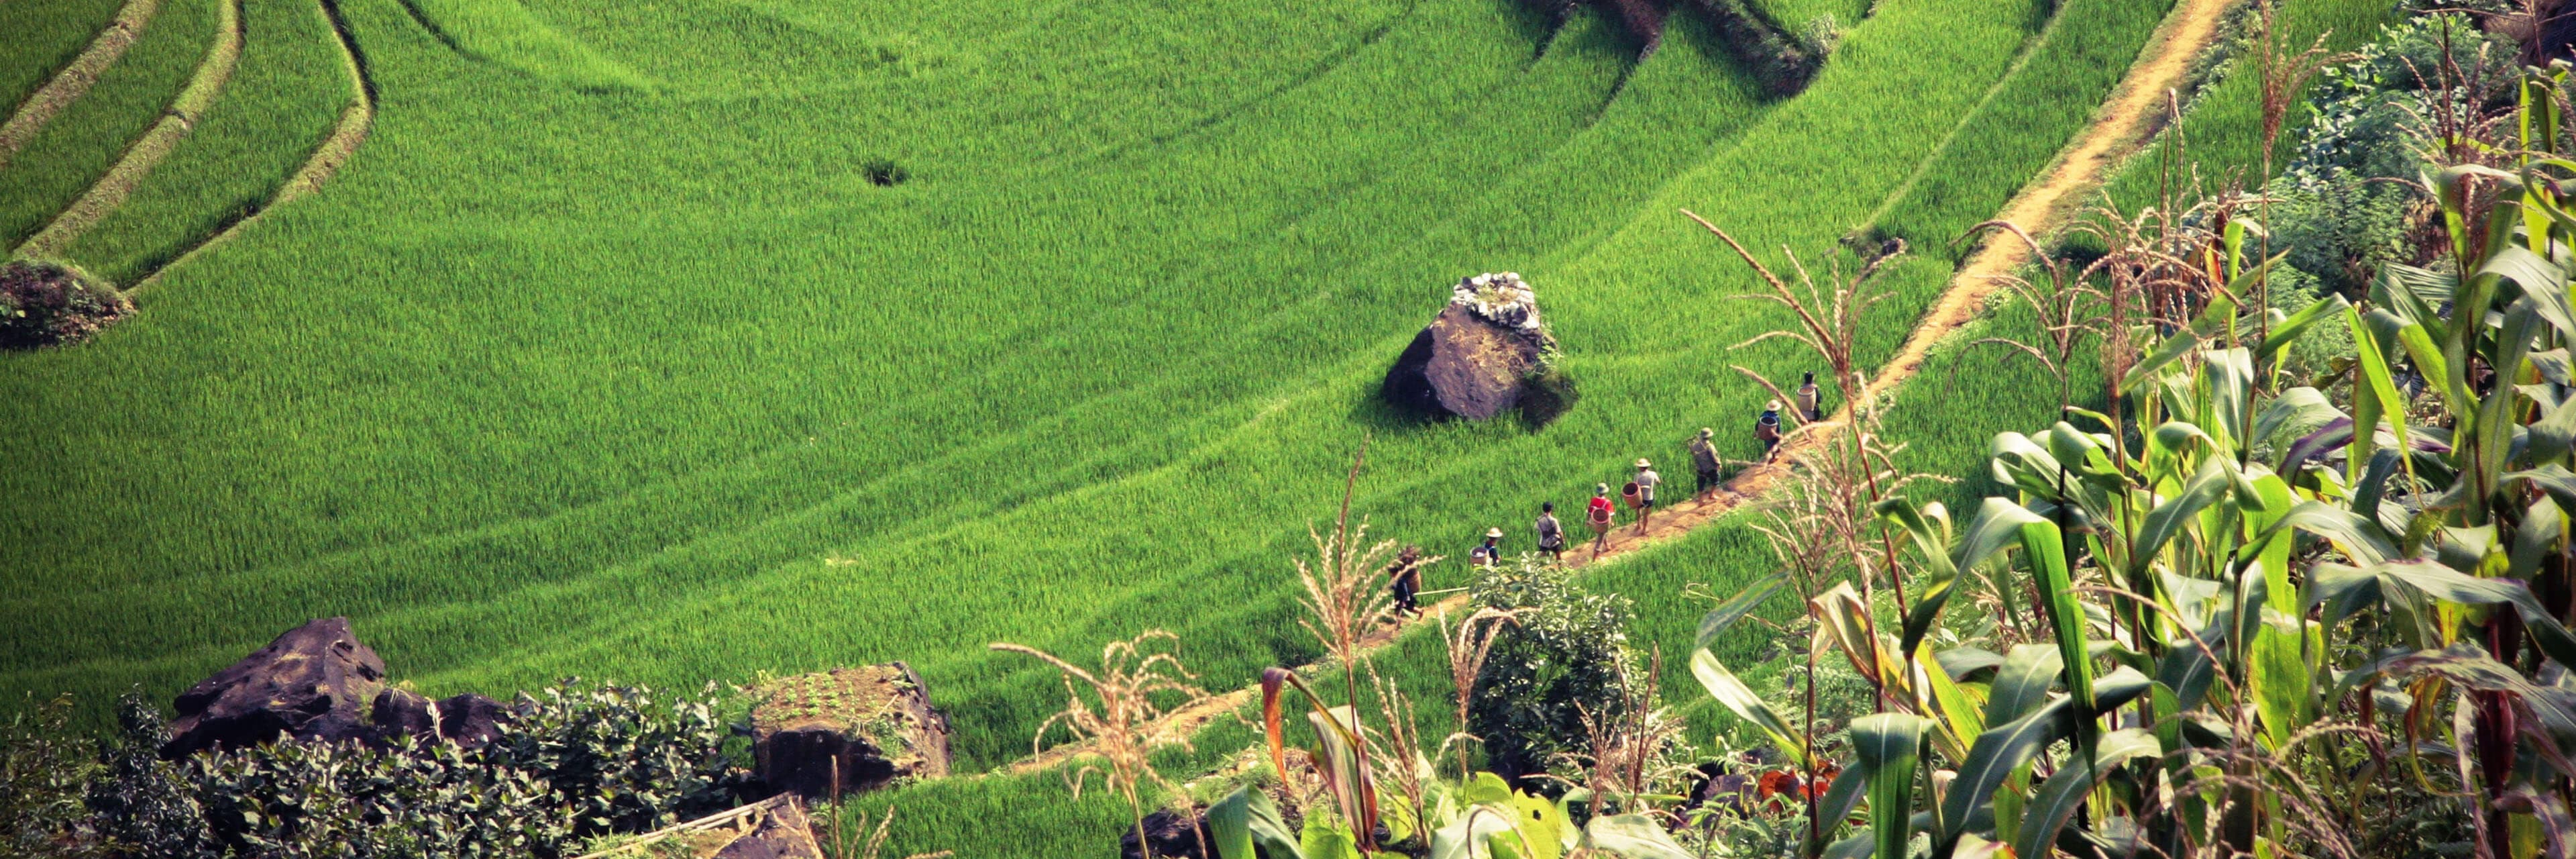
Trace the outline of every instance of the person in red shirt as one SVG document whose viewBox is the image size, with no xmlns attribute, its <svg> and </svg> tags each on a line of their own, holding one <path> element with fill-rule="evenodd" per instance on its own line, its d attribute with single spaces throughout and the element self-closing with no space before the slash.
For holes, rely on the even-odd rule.
<svg viewBox="0 0 2576 859">
<path fill-rule="evenodd" d="M 1596 532 L 1594 557 L 1598 557 L 1606 542 L 1606 536 L 1615 513 L 1615 507 L 1609 496 L 1609 488 L 1606 483 L 1597 484 L 1595 494 L 1589 503 L 1587 512 L 1588 522 Z"/>
</svg>

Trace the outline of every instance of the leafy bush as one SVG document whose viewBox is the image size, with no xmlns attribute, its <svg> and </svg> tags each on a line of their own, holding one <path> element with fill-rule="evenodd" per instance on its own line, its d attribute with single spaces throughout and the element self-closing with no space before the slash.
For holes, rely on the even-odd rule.
<svg viewBox="0 0 2576 859">
<path fill-rule="evenodd" d="M 1623 677 L 1643 677 L 1627 647 L 1626 629 L 1633 612 L 1626 597 L 1586 592 L 1573 582 L 1573 570 L 1544 564 L 1525 554 L 1516 562 L 1480 573 L 1468 589 L 1476 607 L 1519 612 L 1515 622 L 1499 631 L 1478 676 L 1467 729 L 1483 740 L 1488 768 L 1532 790 L 1545 787 L 1527 777 L 1545 773 L 1559 754 L 1582 751 L 1587 713 L 1606 720 L 1623 716 Z"/>
<path fill-rule="evenodd" d="M 0 733 L 0 811 L 12 856 L 110 855 L 146 859 L 364 857 L 563 856 L 591 837 L 648 831 L 733 806 L 747 797 L 750 775 L 740 765 L 745 733 L 722 716 L 733 703 L 714 694 L 673 700 L 646 689 L 566 681 L 535 695 L 522 695 L 496 741 L 475 749 L 441 741 L 381 748 L 357 743 L 286 742 L 162 761 L 157 752 L 171 735 L 158 709 L 135 695 L 120 702 L 118 733 L 92 754 L 75 752 L 58 703 L 21 714 Z"/>
<path fill-rule="evenodd" d="M 83 784 L 94 766 L 73 744 L 64 731 L 70 704 L 67 697 L 37 704 L 31 699 L 30 706 L 0 725 L 0 828 L 0 852 L 23 857 L 66 857 L 94 855 L 84 844 L 86 823 L 82 805 Z"/>
</svg>

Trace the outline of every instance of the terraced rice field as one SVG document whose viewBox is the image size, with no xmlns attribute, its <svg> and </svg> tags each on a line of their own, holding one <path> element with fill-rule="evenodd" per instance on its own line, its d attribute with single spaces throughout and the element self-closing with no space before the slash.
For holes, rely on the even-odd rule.
<svg viewBox="0 0 2576 859">
<path fill-rule="evenodd" d="M 902 658 L 957 718 L 967 767 L 1010 760 L 1061 691 L 1048 674 L 981 648 L 1001 638 L 1077 655 L 1149 626 L 1178 630 L 1214 686 L 1314 654 L 1292 621 L 1290 557 L 1329 508 L 1351 449 L 1373 440 L 1358 503 L 1379 532 L 1459 555 L 1491 523 L 1520 536 L 1539 499 L 1570 503 L 1639 455 L 1680 462 L 1682 439 L 1705 424 L 1751 454 L 1747 422 L 1765 395 L 1737 380 L 1730 362 L 1786 377 L 1801 367 L 1787 350 L 1727 348 L 1786 319 L 1731 297 L 1753 287 L 1742 268 L 1674 209 L 1699 211 L 1773 257 L 1784 244 L 1821 267 L 1840 237 L 1874 227 L 1921 250 L 1878 315 L 1872 359 L 1890 352 L 1948 275 L 1949 237 L 1993 212 L 2079 127 L 2169 5 L 2161 0 L 1880 0 L 1802 95 L 1772 99 L 1693 12 L 1646 61 L 1588 12 L 1551 40 L 1541 16 L 1496 0 L 1358 0 L 1327 4 L 898 4 L 876 0 L 773 0 L 688 8 L 585 0 L 248 3 L 240 67 L 203 120 L 115 211 L 60 252 L 124 283 L 158 270 L 139 318 L 80 348 L 0 358 L 0 618 L 0 691 L 171 692 L 307 617 L 340 614 L 424 691 L 506 691 L 568 673 L 674 685 Z M 1507 268 L 1536 283 L 1584 399 L 1556 424 L 1417 425 L 1376 404 L 1377 377 L 1463 274 Z M 168 0 L 128 55 L 0 172 L 0 239 L 25 240 L 83 193 L 182 89 L 221 16 L 212 0 Z M 1655 636 L 1689 613 L 1678 585 L 1752 576 L 1764 560 L 1739 526 L 1719 526 L 1599 578 L 1638 597 Z M 1905 408 L 1938 469 L 1965 469 L 1992 430 L 2048 411 L 2017 385 L 1974 384 Z M 272 194 L 331 134 L 355 87 L 330 11 L 335 10 L 377 96 L 367 142 L 322 192 L 269 210 L 213 250 L 171 262 Z M 0 13 L 103 23 L 110 4 L 9 4 Z M 77 26 L 48 24 L 43 55 L 59 62 L 87 41 Z M 974 781 L 927 821 L 975 813 Z M 1040 836 L 1011 830 L 989 855 L 1025 855 Z M 31 91 L 48 73 L 0 67 L 0 82 Z M 872 183 L 871 162 L 901 165 L 907 182 Z M 2300 8 L 2380 8 L 2379 0 L 2313 0 Z"/>
</svg>

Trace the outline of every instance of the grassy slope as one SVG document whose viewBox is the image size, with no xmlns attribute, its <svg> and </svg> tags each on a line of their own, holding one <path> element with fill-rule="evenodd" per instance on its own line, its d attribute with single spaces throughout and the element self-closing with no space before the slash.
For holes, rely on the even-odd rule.
<svg viewBox="0 0 2576 859">
<path fill-rule="evenodd" d="M 2009 189 L 1988 189 L 1966 201 L 1924 199 L 1927 187 L 1975 188 L 1965 177 L 2000 174 L 2016 165 L 2028 176 L 2058 145 L 1994 133 L 1998 127 L 2071 134 L 2127 64 L 2104 40 L 2135 47 L 2158 18 L 2152 9 L 2127 9 L 2133 14 L 2084 19 L 2102 28 L 2090 39 L 2053 38 L 2032 44 L 2024 66 L 1961 129 L 1953 144 L 1920 165 L 1925 179 L 1893 208 L 1916 214 L 1915 223 L 1942 224 L 1932 212 L 1974 219 L 1969 207 L 1999 208 Z M 860 805 L 874 816 L 890 805 L 901 809 L 894 827 L 896 850 L 957 849 L 975 855 L 1089 855 L 1124 821 L 1123 806 L 1095 795 L 1078 801 L 1065 795 L 1059 781 L 1045 775 L 934 783 L 869 798 Z M 2055 408 L 2054 387 L 2029 364 L 1994 350 L 1938 351 L 1933 368 L 1904 391 L 1890 421 L 1895 434 L 1913 444 L 1908 466 L 1940 474 L 1971 474 L 1984 455 L 1986 441 L 1996 429 L 2044 424 Z M 1682 587 L 1697 581 L 1719 592 L 1769 566 L 1760 538 L 1740 518 L 1715 524 L 1677 542 L 1593 571 L 1590 583 L 1631 596 L 1639 608 L 1636 642 L 1666 651 L 1665 691 L 1703 731 L 1714 725 L 1715 708 L 1702 707 L 1682 656 L 1703 605 L 1681 598 Z M 1438 643 L 1428 635 L 1411 634 L 1380 663 L 1424 709 L 1419 714 L 1424 736 L 1440 737 L 1455 727 L 1441 703 L 1449 698 Z M 1229 726 L 1199 738 L 1200 755 L 1175 757 L 1167 771 L 1189 773 L 1214 750 L 1237 750 L 1250 735 Z M 1733 660 L 1760 656 L 1774 644 L 1757 626 L 1748 625 L 1718 647 Z M 1905 272 L 1908 292 L 1937 280 L 1946 267 L 1924 260 Z M 2028 323 L 2022 312 L 2009 310 L 1971 334 L 2009 333 Z M 1983 490 L 1971 480 L 1939 492 L 1957 503 Z M 1785 600 L 1770 607 L 1774 616 L 1790 610 Z M 1979 381 L 1965 386 L 1951 384 L 1953 376 Z M 988 825 L 998 815 L 1013 825 Z M 2062 101 L 2087 100 L 2070 108 Z"/>
<path fill-rule="evenodd" d="M 136 42 L 83 97 L 55 116 L 0 173 L 0 246 L 12 248 L 44 226 L 109 168 L 133 140 L 156 122 L 204 56 L 216 26 L 216 3 L 209 0 L 168 0 Z"/>
<path fill-rule="evenodd" d="M 958 708 L 970 762 L 1009 756 L 1056 688 L 1040 674 L 972 648 L 1004 637 L 1078 653 L 1149 624 L 1180 628 L 1214 677 L 1307 655 L 1286 621 L 1285 568 L 1361 427 L 1379 434 L 1363 504 L 1395 533 L 1445 546 L 1546 496 L 1568 499 L 1628 458 L 1754 404 L 1724 370 L 1725 344 L 1777 321 L 1701 309 L 1748 284 L 1670 209 L 1688 204 L 1767 246 L 1821 247 L 1878 208 L 1906 174 L 1867 167 L 1920 162 L 1980 100 L 2025 37 L 2026 10 L 1930 1 L 1892 4 L 1859 29 L 1808 95 L 1757 107 L 1690 24 L 1595 118 L 1626 64 L 1618 47 L 1587 28 L 1530 63 L 1527 21 L 1484 5 L 1350 6 L 1214 21 L 1088 7 L 941 44 L 952 62 L 794 98 L 588 96 L 463 61 L 387 3 L 351 7 L 387 92 L 380 134 L 329 192 L 164 285 L 151 315 L 90 350 L 10 358 L 8 422 L 49 421 L 61 431 L 6 441 L 11 460 L 46 464 L 0 478 L 0 493 L 34 514 L 16 535 L 6 610 L 33 622 L 0 633 L 13 687 L 178 685 L 307 615 L 348 612 L 402 673 L 438 688 L 506 688 L 573 671 L 668 683 L 905 656 Z M 1369 405 L 1376 375 L 1458 272 L 1517 267 L 1539 283 L 1588 393 L 1584 406 L 1548 430 L 1399 424 Z M 906 160 L 915 181 L 885 192 L 855 182 L 853 162 L 880 152 Z M 1290 25 L 1339 34 L 1259 57 L 1234 48 Z M 1888 314 L 1908 320 L 1932 292 L 1916 288 Z M 1812 158 L 1814 140 L 1842 140 L 1839 162 Z"/>
<path fill-rule="evenodd" d="M 238 73 L 188 141 L 159 166 L 117 212 L 68 247 L 64 254 L 101 276 L 126 284 L 264 203 L 328 133 L 347 99 L 347 86 L 326 86 L 335 76 L 345 74 L 328 21 L 316 3 L 276 2 L 251 4 L 245 10 L 246 39 Z"/>
<path fill-rule="evenodd" d="M 0 51 L 0 119 L 17 109 L 20 103 L 78 55 L 121 8 L 122 0 L 59 0 L 41 3 L 0 3 L 0 33 L 7 33 L 7 51 Z"/>
</svg>

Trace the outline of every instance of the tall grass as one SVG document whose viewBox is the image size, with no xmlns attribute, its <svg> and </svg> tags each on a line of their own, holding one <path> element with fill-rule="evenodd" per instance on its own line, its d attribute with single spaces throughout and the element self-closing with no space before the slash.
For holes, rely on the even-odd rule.
<svg viewBox="0 0 2576 859">
<path fill-rule="evenodd" d="M 39 230 L 106 172 L 132 141 L 156 123 L 203 58 L 216 30 L 218 2 L 214 0 L 169 0 L 119 61 L 109 67 L 89 91 L 55 116 L 0 172 L 0 244 L 12 248 Z"/>
<path fill-rule="evenodd" d="M 64 254 L 101 276 L 125 285 L 263 204 L 329 132 L 350 91 L 330 26 L 318 3 L 271 2 L 245 5 L 246 38 L 238 69 L 223 94 L 188 138 L 112 215 L 64 249 Z"/>
<path fill-rule="evenodd" d="M 86 48 L 96 34 L 116 16 L 123 0 L 59 0 L 55 2 L 0 4 L 0 33 L 9 33 L 9 51 L 0 52 L 0 117 L 16 110 L 25 99 Z"/>
</svg>

